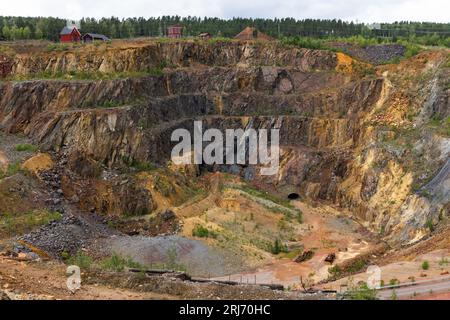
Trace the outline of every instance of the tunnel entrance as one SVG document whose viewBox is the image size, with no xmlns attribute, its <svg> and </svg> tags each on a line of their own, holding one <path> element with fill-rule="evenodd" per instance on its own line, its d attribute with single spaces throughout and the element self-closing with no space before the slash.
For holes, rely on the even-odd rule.
<svg viewBox="0 0 450 320">
<path fill-rule="evenodd" d="M 299 197 L 301 196 L 297 193 L 289 193 L 287 197 L 289 198 L 287 199 L 293 200 L 301 198 Z"/>
</svg>

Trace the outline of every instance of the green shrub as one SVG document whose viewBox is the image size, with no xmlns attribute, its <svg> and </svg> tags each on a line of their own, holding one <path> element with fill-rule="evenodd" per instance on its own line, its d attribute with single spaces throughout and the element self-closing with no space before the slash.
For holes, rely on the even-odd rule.
<svg viewBox="0 0 450 320">
<path fill-rule="evenodd" d="M 350 300 L 377 300 L 377 290 L 375 289 L 370 289 L 367 284 L 368 283 L 363 283 L 365 284 L 362 284 L 357 288 L 352 289 L 348 290 L 346 294 Z"/>
<path fill-rule="evenodd" d="M 178 258 L 178 255 L 176 247 L 173 244 L 167 251 L 166 255 L 167 257 L 165 266 L 167 267 L 165 268 L 171 269 L 177 271 L 186 271 L 186 266 L 177 262 Z"/>
<path fill-rule="evenodd" d="M 400 281 L 398 279 L 394 278 L 392 278 L 391 280 L 390 278 L 389 285 L 392 286 L 400 284 Z"/>
<path fill-rule="evenodd" d="M 397 295 L 395 290 L 393 290 L 391 296 L 391 300 L 397 300 Z"/>
<path fill-rule="evenodd" d="M 430 266 L 428 261 L 426 260 L 424 261 L 423 262 L 421 266 L 423 270 L 428 270 Z"/>
<path fill-rule="evenodd" d="M 66 261 L 67 260 L 70 258 L 70 254 L 66 251 L 63 251 L 60 255 L 62 259 Z"/>
<path fill-rule="evenodd" d="M 345 38 L 341 38 L 337 39 L 339 41 L 351 43 L 355 44 L 361 47 L 366 47 L 370 45 L 376 45 L 381 43 L 379 42 L 386 42 L 383 40 L 380 41 L 378 38 L 370 37 L 372 38 L 367 38 L 360 35 L 356 35 L 358 36 L 353 36 Z"/>
<path fill-rule="evenodd" d="M 303 222 L 303 215 L 302 211 L 299 210 L 297 213 L 296 219 L 298 223 L 302 224 Z"/>
<path fill-rule="evenodd" d="M 447 266 L 449 263 L 448 259 L 444 257 L 443 256 L 439 262 L 439 265 L 442 266 Z"/>
<path fill-rule="evenodd" d="M 81 269 L 89 269 L 93 263 L 93 259 L 82 251 L 80 250 L 75 255 L 71 257 L 65 258 L 65 253 L 64 251 L 61 255 L 68 265 L 75 265 L 79 267 Z"/>
<path fill-rule="evenodd" d="M 208 238 L 210 235 L 210 231 L 205 227 L 199 224 L 196 224 L 192 232 L 192 235 L 196 237 L 204 238 Z"/>
<path fill-rule="evenodd" d="M 284 244 L 279 240 L 281 239 L 276 238 L 271 246 L 270 251 L 273 254 L 278 254 L 283 252 L 284 253 L 288 252 L 286 245 L 282 245 Z"/>
<path fill-rule="evenodd" d="M 328 269 L 329 274 L 330 272 L 331 278 L 338 278 L 342 273 L 342 268 L 337 265 L 333 266 Z"/>
<path fill-rule="evenodd" d="M 142 171 L 151 171 L 156 169 L 157 168 L 153 163 L 145 161 L 141 161 L 127 157 L 124 156 L 122 159 L 123 163 L 129 167 L 133 168 L 137 171 L 139 172 Z"/>
<path fill-rule="evenodd" d="M 120 272 L 124 270 L 126 268 L 145 269 L 145 267 L 141 264 L 137 262 L 136 262 L 131 258 L 124 258 L 120 256 L 116 253 L 113 253 L 111 256 L 101 261 L 100 265 L 103 269 Z"/>
<path fill-rule="evenodd" d="M 164 68 L 171 66 L 173 65 L 166 60 L 162 60 L 155 66 L 148 68 L 147 73 L 150 75 L 156 76 L 160 76 L 163 75 L 164 71 L 163 73 Z"/>
<path fill-rule="evenodd" d="M 362 259 L 358 259 L 349 265 L 345 270 L 351 273 L 356 273 L 360 271 L 365 267 L 367 263 L 366 261 Z"/>
<path fill-rule="evenodd" d="M 152 67 L 148 69 L 148 74 L 151 75 L 155 76 L 159 76 L 163 75 L 163 69 L 161 67 L 157 66 L 153 67 Z"/>
<path fill-rule="evenodd" d="M 405 58 L 409 58 L 418 54 L 420 51 L 421 50 L 419 46 L 414 44 L 407 44 L 405 54 L 404 53 Z"/>
<path fill-rule="evenodd" d="M 432 219 L 428 218 L 430 219 L 427 219 L 426 223 L 426 227 L 428 228 L 430 232 L 433 232 L 434 230 L 434 225 Z"/>
</svg>

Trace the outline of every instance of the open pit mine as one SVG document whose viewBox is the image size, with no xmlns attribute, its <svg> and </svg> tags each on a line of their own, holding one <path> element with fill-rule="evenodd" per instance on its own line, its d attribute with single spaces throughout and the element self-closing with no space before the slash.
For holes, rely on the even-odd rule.
<svg viewBox="0 0 450 320">
<path fill-rule="evenodd" d="M 38 43 L 27 47 L 11 44 L 0 52 L 0 299 L 144 299 L 148 298 L 205 299 L 332 299 L 367 280 L 369 268 L 375 266 L 380 269 L 379 285 L 385 285 L 445 277 L 449 274 L 450 243 L 449 220 L 450 206 L 450 62 L 449 49 L 424 49 L 417 55 L 388 64 L 374 64 L 362 58 L 337 51 L 304 49 L 275 42 L 118 40 L 112 42 L 69 47 L 64 50 L 49 51 Z M 203 129 L 279 129 L 280 167 L 274 175 L 261 175 L 258 164 L 176 164 L 171 158 L 173 130 L 183 128 L 193 134 L 195 121 L 201 121 Z M 67 265 L 81 268 L 81 287 L 66 287 Z"/>
</svg>

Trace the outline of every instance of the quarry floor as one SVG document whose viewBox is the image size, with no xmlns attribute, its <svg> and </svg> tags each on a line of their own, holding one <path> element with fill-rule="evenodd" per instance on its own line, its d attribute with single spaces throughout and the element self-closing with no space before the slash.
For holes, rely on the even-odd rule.
<svg viewBox="0 0 450 320">
<path fill-rule="evenodd" d="M 332 265 L 324 261 L 328 254 L 335 253 L 336 257 L 334 264 L 343 262 L 371 250 L 374 244 L 363 227 L 331 206 L 323 206 L 313 207 L 299 201 L 293 201 L 296 207 L 302 210 L 304 229 L 299 232 L 298 236 L 301 242 L 304 246 L 304 251 L 309 250 L 314 250 L 314 256 L 309 260 L 300 263 L 294 262 L 292 258 L 280 257 L 274 259 L 270 262 L 250 272 L 239 273 L 224 277 L 217 277 L 222 280 L 230 279 L 235 281 L 265 283 L 278 283 L 290 288 L 297 289 L 301 288 L 300 278 L 312 280 L 315 283 L 326 280 L 328 276 L 328 270 Z"/>
</svg>

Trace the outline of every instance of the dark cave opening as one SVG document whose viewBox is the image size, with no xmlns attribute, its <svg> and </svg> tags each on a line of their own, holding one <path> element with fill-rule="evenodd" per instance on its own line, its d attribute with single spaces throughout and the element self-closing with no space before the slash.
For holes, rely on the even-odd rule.
<svg viewBox="0 0 450 320">
<path fill-rule="evenodd" d="M 287 195 L 288 199 L 293 200 L 299 199 L 300 197 L 301 196 L 297 193 L 291 193 Z"/>
</svg>

